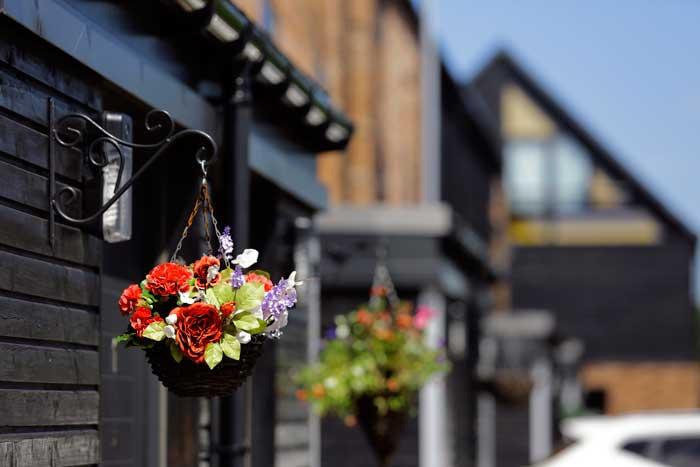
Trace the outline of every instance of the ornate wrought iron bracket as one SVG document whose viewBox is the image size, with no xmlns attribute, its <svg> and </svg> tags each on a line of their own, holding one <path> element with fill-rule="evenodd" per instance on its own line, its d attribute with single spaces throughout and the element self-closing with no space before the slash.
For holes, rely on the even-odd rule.
<svg viewBox="0 0 700 467">
<path fill-rule="evenodd" d="M 152 110 L 145 116 L 145 130 L 157 137 L 156 142 L 139 144 L 121 139 L 109 132 L 87 115 L 79 113 L 69 114 L 56 120 L 53 99 L 49 97 L 48 108 L 49 140 L 48 144 L 49 160 L 49 243 L 53 249 L 55 242 L 55 219 L 57 214 L 62 220 L 75 225 L 86 225 L 96 221 L 164 154 L 176 144 L 187 139 L 201 142 L 195 153 L 195 159 L 205 173 L 208 166 L 212 164 L 217 155 L 217 145 L 210 135 L 200 130 L 185 129 L 176 132 L 173 118 L 165 110 Z M 114 193 L 109 199 L 101 203 L 101 207 L 94 213 L 80 219 L 67 214 L 66 206 L 77 201 L 79 191 L 72 187 L 64 187 L 57 190 L 56 183 L 56 143 L 67 148 L 77 148 L 83 155 L 83 163 L 102 168 L 110 163 L 104 152 L 105 146 L 112 146 L 119 158 L 119 168 Z M 152 151 L 152 155 L 133 175 L 130 179 L 122 183 L 124 160 L 122 147 Z"/>
</svg>

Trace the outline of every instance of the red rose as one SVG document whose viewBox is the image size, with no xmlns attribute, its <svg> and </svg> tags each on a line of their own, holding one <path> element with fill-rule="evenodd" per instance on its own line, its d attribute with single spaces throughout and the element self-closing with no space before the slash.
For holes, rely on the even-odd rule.
<svg viewBox="0 0 700 467">
<path fill-rule="evenodd" d="M 142 295 L 142 291 L 138 284 L 132 284 L 125 289 L 122 294 L 120 298 L 118 303 L 120 310 L 123 315 L 127 315 L 135 310 L 138 302 Z"/>
<path fill-rule="evenodd" d="M 246 276 L 246 282 L 253 282 L 262 283 L 266 292 L 273 288 L 273 284 L 271 280 L 265 276 L 258 274 L 254 272 L 249 272 Z"/>
<path fill-rule="evenodd" d="M 164 263 L 153 268 L 146 277 L 147 282 L 146 286 L 149 291 L 158 296 L 165 296 L 174 295 L 180 292 L 186 292 L 189 288 L 188 280 L 193 276 L 190 271 L 185 267 L 181 265 L 173 263 Z"/>
<path fill-rule="evenodd" d="M 236 309 L 235 302 L 229 302 L 222 305 L 221 304 L 220 310 L 224 318 L 225 318 L 231 315 Z"/>
<path fill-rule="evenodd" d="M 175 325 L 177 329 L 176 340 L 183 354 L 196 363 L 201 363 L 204 359 L 204 354 L 207 344 L 220 341 L 222 331 L 222 321 L 216 308 L 212 305 L 200 302 L 188 306 L 175 308 L 171 313 L 177 314 L 177 320 Z"/>
<path fill-rule="evenodd" d="M 142 337 L 144 330 L 153 322 L 163 321 L 162 317 L 152 315 L 151 309 L 144 307 L 140 307 L 130 316 L 130 322 L 131 326 L 136 332 L 139 337 Z"/>
<path fill-rule="evenodd" d="M 217 270 L 220 267 L 220 263 L 218 259 L 212 256 L 204 256 L 193 264 L 193 269 L 197 287 L 201 289 L 215 285 L 220 281 L 220 274 L 217 272 L 214 277 L 208 280 L 209 268 L 215 266 Z"/>
</svg>

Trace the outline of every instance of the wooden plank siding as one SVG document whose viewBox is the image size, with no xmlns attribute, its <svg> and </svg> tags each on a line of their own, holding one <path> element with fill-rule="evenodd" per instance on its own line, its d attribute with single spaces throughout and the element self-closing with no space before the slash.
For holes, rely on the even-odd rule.
<svg viewBox="0 0 700 467">
<path fill-rule="evenodd" d="M 62 223 L 57 224 L 55 249 L 48 244 L 48 156 L 47 99 L 53 97 L 57 116 L 76 111 L 98 115 L 101 104 L 99 89 L 88 82 L 81 67 L 46 46 L 38 46 L 39 39 L 5 18 L 0 19 L 0 466 L 74 466 L 94 465 L 100 462 L 99 420 L 100 394 L 99 324 L 101 240 L 78 228 Z M 82 191 L 81 156 L 74 151 L 56 146 L 57 187 L 69 186 Z M 82 215 L 79 201 L 69 208 L 71 215 Z"/>
</svg>

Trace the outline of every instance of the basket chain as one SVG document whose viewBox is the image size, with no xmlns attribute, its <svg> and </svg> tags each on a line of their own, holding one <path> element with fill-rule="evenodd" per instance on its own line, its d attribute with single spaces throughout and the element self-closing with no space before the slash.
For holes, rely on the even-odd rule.
<svg viewBox="0 0 700 467">
<path fill-rule="evenodd" d="M 209 224 L 210 220 L 218 240 L 222 237 L 218 228 L 218 224 L 215 218 L 207 181 L 207 171 L 206 164 L 202 161 L 201 165 L 203 175 L 200 189 L 193 208 L 188 217 L 186 224 L 179 240 L 170 260 L 172 262 L 176 261 L 178 253 L 181 251 L 184 240 L 186 239 L 191 228 L 198 213 L 202 209 L 201 214 L 203 218 L 204 226 L 204 232 L 208 250 L 208 254 L 213 255 L 214 251 L 211 237 Z M 222 257 L 227 268 L 230 265 L 228 259 L 222 251 Z"/>
</svg>

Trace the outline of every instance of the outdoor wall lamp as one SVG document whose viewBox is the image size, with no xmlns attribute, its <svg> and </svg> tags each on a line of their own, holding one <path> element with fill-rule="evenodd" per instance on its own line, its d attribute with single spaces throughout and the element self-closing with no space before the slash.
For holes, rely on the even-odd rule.
<svg viewBox="0 0 700 467">
<path fill-rule="evenodd" d="M 87 225 L 101 220 L 105 240 L 113 242 L 126 240 L 130 237 L 131 223 L 126 218 L 131 218 L 131 204 L 128 199 L 130 188 L 155 162 L 173 146 L 186 139 L 197 141 L 199 145 L 195 153 L 196 162 L 204 169 L 212 163 L 217 154 L 217 146 L 212 137 L 203 131 L 187 129 L 176 132 L 173 118 L 165 110 L 151 110 L 145 117 L 145 128 L 147 132 L 156 136 L 157 140 L 153 143 L 139 144 L 130 141 L 127 134 L 119 137 L 112 131 L 126 123 L 108 115 L 105 128 L 85 114 L 75 113 L 56 119 L 53 98 L 48 98 L 49 142 L 48 146 L 49 174 L 49 243 L 53 249 L 55 245 L 55 217 L 74 225 Z M 85 217 L 76 217 L 69 214 L 69 205 L 79 200 L 79 191 L 71 186 L 64 186 L 58 189 L 56 182 L 56 143 L 63 147 L 77 149 L 83 156 L 84 163 L 100 169 L 103 183 L 97 211 Z M 150 158 L 131 176 L 131 149 L 154 151 Z"/>
</svg>

